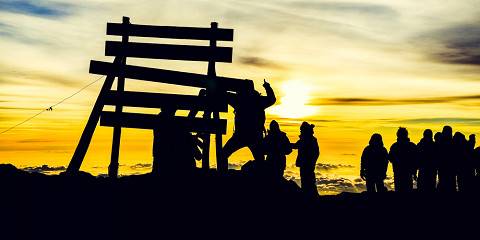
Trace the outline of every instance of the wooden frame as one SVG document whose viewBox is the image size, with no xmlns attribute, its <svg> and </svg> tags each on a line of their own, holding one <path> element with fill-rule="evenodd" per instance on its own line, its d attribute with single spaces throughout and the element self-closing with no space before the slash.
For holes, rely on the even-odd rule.
<svg viewBox="0 0 480 240">
<path fill-rule="evenodd" d="M 222 134 L 226 133 L 227 120 L 219 118 L 219 112 L 226 112 L 228 108 L 225 96 L 226 91 L 241 91 L 248 88 L 253 88 L 253 81 L 216 76 L 215 62 L 232 62 L 232 47 L 217 47 L 217 41 L 233 41 L 233 29 L 219 29 L 217 23 L 212 22 L 210 28 L 159 26 L 131 24 L 129 17 L 123 17 L 122 23 L 107 23 L 107 35 L 122 36 L 122 41 L 107 41 L 105 45 L 105 56 L 116 56 L 112 63 L 91 60 L 89 72 L 93 74 L 106 75 L 106 78 L 66 172 L 72 175 L 79 171 L 97 124 L 113 127 L 112 153 L 109 168 L 109 176 L 115 178 L 118 174 L 118 163 L 121 133 L 122 127 L 145 129 L 152 129 L 159 124 L 169 124 L 173 121 L 184 129 L 193 132 L 197 132 L 203 139 L 203 149 L 202 168 L 209 169 L 209 156 L 210 134 L 215 134 L 216 140 L 217 169 L 221 172 L 226 172 L 228 167 L 228 161 L 222 158 Z M 173 60 L 198 61 L 208 62 L 207 75 L 129 65 L 125 64 L 127 57 L 134 57 Z M 124 91 L 125 79 L 140 80 L 202 88 L 206 89 L 206 96 L 200 96 Z M 166 119 L 158 115 L 122 112 L 124 106 L 132 107 L 155 108 L 171 107 L 175 109 L 190 110 L 191 114 L 187 117 L 176 116 Z M 209 40 L 209 46 L 196 46 L 129 42 L 129 36 L 142 37 L 182 39 Z M 103 111 L 104 105 L 115 105 L 115 111 Z M 195 118 L 197 111 L 204 111 L 203 118 Z M 111 90 L 115 78 L 117 78 L 117 90 Z"/>
</svg>

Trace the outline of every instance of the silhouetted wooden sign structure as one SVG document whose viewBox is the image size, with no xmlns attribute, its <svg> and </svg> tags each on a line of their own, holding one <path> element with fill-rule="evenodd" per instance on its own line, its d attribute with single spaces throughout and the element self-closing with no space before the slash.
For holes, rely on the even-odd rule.
<svg viewBox="0 0 480 240">
<path fill-rule="evenodd" d="M 123 106 L 149 108 L 159 108 L 168 107 L 182 110 L 203 111 L 203 118 L 174 116 L 175 124 L 191 132 L 196 132 L 204 135 L 202 164 L 202 168 L 209 168 L 209 156 L 210 134 L 216 134 L 216 145 L 217 169 L 223 172 L 227 170 L 227 160 L 221 158 L 222 140 L 222 134 L 226 133 L 227 120 L 219 118 L 219 112 L 227 112 L 228 106 L 224 96 L 227 91 L 232 91 L 236 92 L 246 88 L 253 88 L 252 80 L 246 80 L 216 76 L 215 62 L 232 62 L 232 47 L 217 47 L 217 41 L 233 41 L 233 29 L 219 29 L 217 23 L 212 22 L 210 28 L 141 25 L 131 24 L 128 17 L 123 17 L 123 23 L 107 23 L 107 35 L 122 36 L 122 41 L 107 41 L 105 47 L 105 56 L 115 56 L 113 63 L 91 60 L 89 73 L 95 74 L 106 75 L 105 80 L 67 170 L 71 174 L 78 172 L 86 153 L 96 126 L 99 121 L 101 126 L 109 126 L 114 128 L 113 135 L 111 160 L 109 168 L 109 177 L 116 177 L 118 173 L 118 164 L 121 129 L 125 128 L 153 129 L 160 124 L 169 124 L 168 120 L 163 122 L 157 115 L 123 112 Z M 208 62 L 208 70 L 206 75 L 130 65 L 125 64 L 127 57 Z M 199 96 L 157 93 L 124 91 L 125 79 L 132 79 L 200 88 L 206 89 L 206 96 Z M 129 42 L 129 36 L 155 38 L 209 40 L 209 46 L 172 45 L 168 44 Z M 115 105 L 115 111 L 103 111 L 105 105 Z M 116 77 L 117 85 L 116 91 L 111 89 Z"/>
</svg>

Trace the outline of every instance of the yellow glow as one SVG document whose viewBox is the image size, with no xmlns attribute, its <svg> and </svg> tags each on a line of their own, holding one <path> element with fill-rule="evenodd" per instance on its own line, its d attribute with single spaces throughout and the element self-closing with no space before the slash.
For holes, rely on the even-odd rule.
<svg viewBox="0 0 480 240">
<path fill-rule="evenodd" d="M 285 81 L 281 86 L 281 90 L 283 95 L 280 99 L 280 104 L 272 107 L 269 111 L 270 114 L 276 115 L 283 118 L 292 118 L 297 119 L 312 116 L 318 113 L 319 107 L 307 105 L 311 97 L 311 88 L 305 82 L 296 80 Z"/>
</svg>

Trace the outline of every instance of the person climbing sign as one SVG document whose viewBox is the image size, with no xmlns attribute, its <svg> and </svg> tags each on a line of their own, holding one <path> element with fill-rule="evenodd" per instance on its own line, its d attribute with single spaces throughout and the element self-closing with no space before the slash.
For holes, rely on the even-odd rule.
<svg viewBox="0 0 480 240">
<path fill-rule="evenodd" d="M 199 160 L 201 157 L 201 153 L 198 147 L 198 139 L 185 129 L 176 124 L 174 120 L 176 109 L 167 107 L 164 107 L 158 115 L 159 125 L 154 129 L 153 152 L 153 158 L 152 175 L 184 176 L 193 173 L 195 166 L 195 160 Z"/>
<path fill-rule="evenodd" d="M 248 147 L 252 153 L 255 161 L 261 161 L 265 159 L 261 147 L 263 138 L 265 119 L 265 109 L 271 106 L 277 101 L 273 90 L 268 82 L 265 79 L 263 85 L 266 91 L 267 96 L 263 96 L 251 86 L 251 87 L 235 93 L 227 93 L 227 101 L 234 109 L 235 117 L 234 119 L 235 129 L 232 137 L 228 140 L 223 148 L 223 158 L 227 159 L 236 151 L 244 147 Z"/>
</svg>

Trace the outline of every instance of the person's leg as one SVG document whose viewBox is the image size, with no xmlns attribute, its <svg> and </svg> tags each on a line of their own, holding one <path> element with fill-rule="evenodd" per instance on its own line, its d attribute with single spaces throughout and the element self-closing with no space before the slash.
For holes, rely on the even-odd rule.
<svg viewBox="0 0 480 240">
<path fill-rule="evenodd" d="M 384 180 L 382 179 L 377 179 L 376 182 L 376 186 L 377 192 L 386 192 L 386 188 L 384 184 Z"/>
<path fill-rule="evenodd" d="M 252 153 L 253 156 L 255 161 L 263 161 L 265 160 L 263 152 L 260 147 L 259 144 L 251 144 L 253 145 L 249 145 L 248 147 Z"/>
<path fill-rule="evenodd" d="M 222 150 L 223 158 L 226 160 L 235 152 L 243 147 L 245 147 L 245 145 L 238 136 L 238 135 L 233 134 L 233 136 L 227 141 Z"/>
<path fill-rule="evenodd" d="M 253 141 L 253 143 L 248 146 L 253 156 L 256 161 L 263 161 L 265 160 L 263 151 L 261 147 L 262 141 L 263 141 L 263 137 L 260 133 Z"/>
<path fill-rule="evenodd" d="M 301 178 L 302 190 L 309 196 L 314 196 L 318 195 L 315 182 L 315 175 L 314 171 L 310 169 L 301 168 L 300 170 L 301 174 Z"/>
<path fill-rule="evenodd" d="M 367 192 L 375 192 L 375 184 L 373 180 L 367 178 L 366 181 L 366 186 Z"/>
</svg>

